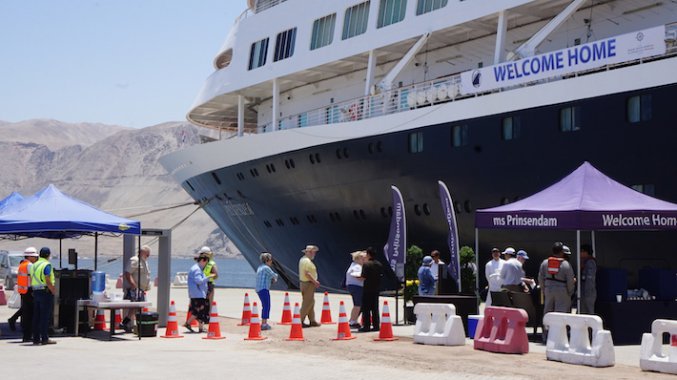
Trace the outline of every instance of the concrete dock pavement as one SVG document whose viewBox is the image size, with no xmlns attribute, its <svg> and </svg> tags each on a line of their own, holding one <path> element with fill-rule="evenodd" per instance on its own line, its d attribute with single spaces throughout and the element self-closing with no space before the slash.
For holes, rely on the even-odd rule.
<svg viewBox="0 0 677 380">
<path fill-rule="evenodd" d="M 0 373 L 16 376 L 35 366 L 37 362 L 46 364 L 50 378 L 56 379 L 91 376 L 101 379 L 172 379 L 184 377 L 225 376 L 237 379 L 295 379 L 310 377 L 321 379 L 378 379 L 423 378 L 427 380 L 446 379 L 541 379 L 555 376 L 559 379 L 573 379 L 592 376 L 596 379 L 667 378 L 664 374 L 642 372 L 639 368 L 639 346 L 616 346 L 616 366 L 608 368 L 590 368 L 545 360 L 544 345 L 532 343 L 527 355 L 506 355 L 475 351 L 469 339 L 464 346 L 453 347 L 416 345 L 412 340 L 414 326 L 394 326 L 394 334 L 401 338 L 394 342 L 373 342 L 378 333 L 356 333 L 357 339 L 346 341 L 331 341 L 337 334 L 337 324 L 303 329 L 305 342 L 286 342 L 291 326 L 276 325 L 281 316 L 285 292 L 272 291 L 271 330 L 262 333 L 269 339 L 253 342 L 244 340 L 248 333 L 248 327 L 239 326 L 245 292 L 249 293 L 251 302 L 259 300 L 252 289 L 216 289 L 216 296 L 220 315 L 219 322 L 224 340 L 202 340 L 205 334 L 187 333 L 183 327 L 178 328 L 185 339 L 136 338 L 132 333 L 118 336 L 110 342 L 104 332 L 92 333 L 91 338 L 75 337 L 54 337 L 58 344 L 51 346 L 34 346 L 20 343 L 20 332 L 10 332 L 6 320 L 16 311 L 0 305 Z M 186 288 L 173 288 L 170 295 L 177 305 L 179 322 L 184 321 L 188 298 Z M 352 305 L 347 295 L 329 294 L 333 320 L 338 320 L 338 303 L 343 299 L 348 307 Z M 316 293 L 316 311 L 319 319 L 324 293 Z M 300 302 L 300 292 L 290 292 L 290 302 Z M 158 336 L 164 334 L 164 329 L 159 329 Z"/>
</svg>

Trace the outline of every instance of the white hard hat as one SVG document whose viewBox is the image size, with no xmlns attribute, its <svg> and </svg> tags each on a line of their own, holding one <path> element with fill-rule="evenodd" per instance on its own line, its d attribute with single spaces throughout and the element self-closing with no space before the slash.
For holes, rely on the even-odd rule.
<svg viewBox="0 0 677 380">
<path fill-rule="evenodd" d="M 212 253 L 211 249 L 207 246 L 204 246 L 199 250 L 198 254 L 207 254 Z"/>
<path fill-rule="evenodd" d="M 24 252 L 24 256 L 29 257 L 38 257 L 37 249 L 36 248 L 31 246 L 31 247 L 26 248 Z"/>
</svg>

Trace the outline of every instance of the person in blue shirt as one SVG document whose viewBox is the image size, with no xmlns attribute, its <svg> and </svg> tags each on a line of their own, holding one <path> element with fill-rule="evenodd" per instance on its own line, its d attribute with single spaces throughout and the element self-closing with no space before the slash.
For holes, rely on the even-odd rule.
<svg viewBox="0 0 677 380">
<path fill-rule="evenodd" d="M 434 295 L 435 291 L 435 279 L 430 269 L 434 259 L 430 256 L 425 256 L 423 259 L 422 264 L 418 271 L 419 287 L 419 295 Z"/>
<path fill-rule="evenodd" d="M 270 267 L 272 264 L 272 254 L 265 252 L 260 255 L 261 263 L 256 272 L 256 291 L 261 301 L 262 307 L 262 313 L 261 320 L 262 318 L 261 330 L 270 330 L 271 326 L 267 322 L 269 316 L 271 304 L 270 299 L 270 294 L 269 290 L 272 283 L 277 281 L 278 276 Z"/>
<path fill-rule="evenodd" d="M 184 325 L 190 332 L 194 332 L 191 326 L 192 322 L 197 319 L 199 323 L 199 332 L 204 332 L 204 324 L 209 322 L 209 317 L 210 305 L 207 297 L 208 293 L 208 285 L 209 279 L 213 277 L 213 274 L 206 276 L 203 270 L 211 258 L 206 254 L 201 254 L 195 258 L 196 263 L 191 268 L 187 279 L 188 289 L 190 300 L 190 305 L 189 309 L 191 316 Z"/>
</svg>

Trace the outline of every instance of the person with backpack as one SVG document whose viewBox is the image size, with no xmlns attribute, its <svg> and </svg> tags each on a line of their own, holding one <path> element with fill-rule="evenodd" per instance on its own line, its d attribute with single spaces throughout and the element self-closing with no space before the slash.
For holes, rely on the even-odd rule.
<svg viewBox="0 0 677 380">
<path fill-rule="evenodd" d="M 570 312 L 571 306 L 571 298 L 575 289 L 575 284 L 573 268 L 565 258 L 565 254 L 564 244 L 560 242 L 555 242 L 552 248 L 552 255 L 543 261 L 539 269 L 538 282 L 541 286 L 543 292 L 544 302 L 544 315 L 550 312 L 562 312 L 566 313 Z"/>
</svg>

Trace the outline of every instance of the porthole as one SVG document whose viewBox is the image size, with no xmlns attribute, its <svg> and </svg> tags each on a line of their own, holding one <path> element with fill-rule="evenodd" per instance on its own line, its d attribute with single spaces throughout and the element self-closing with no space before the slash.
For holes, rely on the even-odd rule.
<svg viewBox="0 0 677 380">
<path fill-rule="evenodd" d="M 417 216 L 420 216 L 421 214 L 421 210 L 419 205 L 417 203 L 414 207 L 414 211 Z"/>
<path fill-rule="evenodd" d="M 348 148 L 347 150 L 347 148 L 343 148 L 343 157 L 345 158 L 349 158 Z"/>
<path fill-rule="evenodd" d="M 467 213 L 471 213 L 473 211 L 472 206 L 472 204 L 470 200 L 466 200 L 464 203 L 464 209 Z"/>
<path fill-rule="evenodd" d="M 388 216 L 386 210 L 386 208 L 385 207 L 381 207 L 380 211 L 383 218 L 387 218 Z"/>
<path fill-rule="evenodd" d="M 423 211 L 425 215 L 430 215 L 431 213 L 429 205 L 426 203 L 424 203 L 423 206 Z"/>
</svg>

